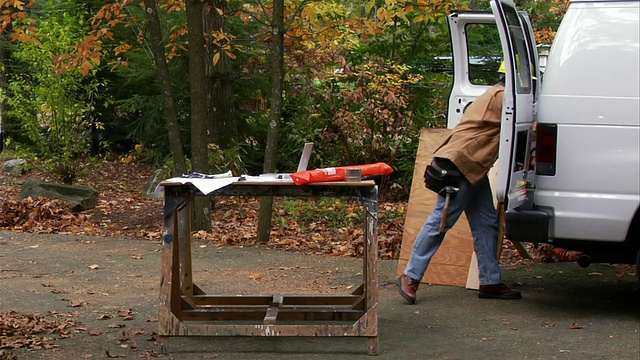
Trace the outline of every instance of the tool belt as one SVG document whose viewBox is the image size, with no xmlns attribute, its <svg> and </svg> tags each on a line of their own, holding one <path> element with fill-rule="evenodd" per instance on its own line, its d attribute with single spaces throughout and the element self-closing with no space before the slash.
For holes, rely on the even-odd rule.
<svg viewBox="0 0 640 360">
<path fill-rule="evenodd" d="M 444 187 L 451 186 L 457 188 L 463 176 L 454 163 L 449 160 L 444 158 L 434 157 L 431 162 L 427 167 L 424 174 L 424 180 L 426 188 L 435 192 L 440 195 L 444 196 Z"/>
</svg>

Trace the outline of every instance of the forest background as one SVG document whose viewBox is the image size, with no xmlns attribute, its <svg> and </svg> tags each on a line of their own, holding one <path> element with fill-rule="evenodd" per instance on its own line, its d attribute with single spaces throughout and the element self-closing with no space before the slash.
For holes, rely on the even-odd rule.
<svg viewBox="0 0 640 360">
<path fill-rule="evenodd" d="M 109 160 L 144 163 L 154 169 L 164 168 L 168 177 L 190 172 L 213 173 L 231 171 L 236 175 L 294 171 L 304 142 L 316 143 L 309 168 L 385 162 L 397 170 L 379 181 L 382 200 L 408 198 L 421 128 L 445 127 L 448 96 L 452 79 L 450 42 L 446 16 L 454 10 L 489 10 L 488 0 L 361 0 L 339 1 L 282 0 L 266 1 L 208 0 L 125 0 L 110 2 L 99 0 L 0 0 L 0 127 L 4 132 L 6 149 L 41 164 L 66 184 L 74 183 L 88 163 Z M 518 8 L 530 13 L 538 43 L 549 44 L 569 1 L 565 0 L 516 0 Z M 493 81 L 502 53 L 497 39 L 476 39 L 486 44 L 478 70 L 487 84 Z M 194 229 L 211 230 L 210 204 L 203 198 L 196 206 Z M 260 225 L 271 222 L 271 199 L 263 198 L 260 205 Z"/>
</svg>

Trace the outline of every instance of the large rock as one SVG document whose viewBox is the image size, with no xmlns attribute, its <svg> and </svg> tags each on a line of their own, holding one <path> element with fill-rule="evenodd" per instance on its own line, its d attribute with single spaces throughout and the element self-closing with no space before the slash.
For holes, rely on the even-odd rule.
<svg viewBox="0 0 640 360">
<path fill-rule="evenodd" d="M 95 208 L 99 192 L 91 188 L 83 186 L 65 185 L 45 182 L 40 180 L 31 180 L 22 185 L 20 198 L 22 199 L 29 197 L 36 199 L 41 196 L 42 197 L 52 199 L 59 199 L 69 205 L 73 211 L 77 212 L 90 209 Z"/>
<path fill-rule="evenodd" d="M 14 174 L 19 175 L 23 174 L 25 165 L 26 165 L 26 161 L 23 159 L 14 159 L 6 161 L 3 164 L 3 169 L 8 172 Z"/>
</svg>

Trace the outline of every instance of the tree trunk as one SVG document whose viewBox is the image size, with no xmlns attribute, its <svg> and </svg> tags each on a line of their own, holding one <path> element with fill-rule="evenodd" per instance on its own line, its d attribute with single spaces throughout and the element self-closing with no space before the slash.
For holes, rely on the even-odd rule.
<svg viewBox="0 0 640 360">
<path fill-rule="evenodd" d="M 144 0 L 145 11 L 148 19 L 153 56 L 158 73 L 163 99 L 166 124 L 172 158 L 175 165 L 175 171 L 178 175 L 186 173 L 187 169 L 181 136 L 181 131 L 177 117 L 174 100 L 169 71 L 164 50 L 164 43 L 162 35 L 158 11 L 155 0 Z"/>
<path fill-rule="evenodd" d="M 264 173 L 271 173 L 275 171 L 275 159 L 277 152 L 277 144 L 281 122 L 283 98 L 284 76 L 284 0 L 274 0 L 274 10 L 272 22 L 272 32 L 273 36 L 272 40 L 271 97 L 270 95 L 271 106 L 270 121 L 267 135 L 267 139 L 263 169 Z M 261 197 L 258 228 L 258 242 L 265 243 L 269 240 L 271 224 L 273 197 Z"/>
<path fill-rule="evenodd" d="M 207 112 L 208 108 L 207 101 L 206 61 L 203 18 L 204 13 L 203 8 L 205 4 L 199 0 L 186 0 L 186 8 L 189 50 L 189 79 L 191 110 L 191 144 L 192 166 L 193 171 L 206 173 L 210 171 L 208 164 L 207 133 Z M 204 230 L 211 233 L 210 200 L 205 197 L 195 197 L 194 202 L 194 216 L 191 230 Z"/>
<path fill-rule="evenodd" d="M 5 63 L 4 52 L 3 53 L 4 46 L 0 46 L 0 90 L 2 93 L 6 93 L 7 85 L 4 72 L 5 67 Z M 0 153 L 2 153 L 4 145 L 5 136 L 3 132 L 4 112 L 5 114 L 4 107 L 4 98 L 0 96 Z"/>
<path fill-rule="evenodd" d="M 219 46 L 213 43 L 212 39 L 208 42 L 207 61 L 207 73 L 209 81 L 208 95 L 209 99 L 209 113 L 210 119 L 209 124 L 210 142 L 217 144 L 222 149 L 227 149 L 234 145 L 238 135 L 237 122 L 235 116 L 232 61 Z M 205 23 L 207 34 L 226 34 L 226 6 L 227 0 L 208 0 L 210 8 L 207 12 Z M 214 64 L 213 58 L 219 52 L 219 60 Z"/>
</svg>

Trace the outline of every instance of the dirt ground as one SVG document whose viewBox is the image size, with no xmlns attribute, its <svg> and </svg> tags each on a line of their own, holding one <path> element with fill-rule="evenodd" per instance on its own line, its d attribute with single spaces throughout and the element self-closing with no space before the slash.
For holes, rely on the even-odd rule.
<svg viewBox="0 0 640 360">
<path fill-rule="evenodd" d="M 366 339 L 280 338 L 171 338 L 169 355 L 159 355 L 156 340 L 159 297 L 161 202 L 140 196 L 151 174 L 144 165 L 107 162 L 85 173 L 78 183 L 100 190 L 97 208 L 80 214 L 71 214 L 54 201 L 19 202 L 20 185 L 30 178 L 50 179 L 35 170 L 18 177 L 0 171 L 0 209 L 31 217 L 44 216 L 34 221 L 1 225 L 6 231 L 0 231 L 0 359 L 98 359 L 109 358 L 224 359 L 366 359 Z M 530 249 L 537 261 L 522 261 L 506 241 L 502 257 L 505 279 L 524 292 L 525 299 L 515 302 L 480 301 L 471 290 L 445 286 L 421 286 L 417 305 L 405 306 L 393 286 L 397 264 L 393 258 L 402 238 L 402 216 L 385 222 L 385 216 L 406 209 L 406 203 L 380 203 L 379 239 L 382 245 L 380 266 L 380 359 L 638 359 L 639 328 L 638 287 L 632 267 L 596 265 L 582 270 L 573 263 L 541 264 L 545 255 Z M 193 246 L 194 282 L 209 293 L 228 294 L 314 293 L 350 293 L 361 279 L 362 263 L 349 236 L 342 237 L 325 230 L 337 227 L 332 222 L 313 223 L 319 235 L 300 242 L 301 234 L 308 238 L 303 228 L 291 224 L 271 230 L 275 237 L 269 248 L 255 246 L 252 241 L 256 223 L 257 201 L 249 199 L 242 202 L 215 204 L 221 214 L 213 224 L 236 241 L 196 236 Z"/>
<path fill-rule="evenodd" d="M 156 340 L 159 297 L 160 247 L 159 242 L 127 238 L 114 238 L 0 232 L 0 310 L 47 330 L 22 341 L 32 345 L 3 350 L 7 359 L 106 359 L 110 358 L 221 359 L 367 359 L 365 338 L 171 338 L 168 355 L 159 354 Z M 638 284 L 632 267 L 597 265 L 582 269 L 573 263 L 536 264 L 514 266 L 504 270 L 505 281 L 523 292 L 524 299 L 517 301 L 479 300 L 474 291 L 451 286 L 420 286 L 418 304 L 405 306 L 393 284 L 398 261 L 382 260 L 379 265 L 380 311 L 379 315 L 380 359 L 587 359 L 638 359 L 640 348 L 640 300 Z M 362 266 L 361 259 L 309 254 L 256 247 L 236 247 L 198 244 L 193 247 L 194 282 L 209 293 L 239 294 L 292 293 L 348 293 L 359 283 Z M 16 336 L 3 339 L 2 347 L 18 344 Z"/>
</svg>

